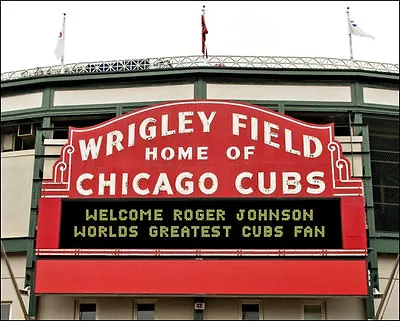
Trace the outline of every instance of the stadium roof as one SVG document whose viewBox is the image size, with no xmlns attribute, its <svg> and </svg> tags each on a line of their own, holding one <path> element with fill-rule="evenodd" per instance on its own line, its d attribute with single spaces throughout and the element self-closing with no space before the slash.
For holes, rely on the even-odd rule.
<svg viewBox="0 0 400 321">
<path fill-rule="evenodd" d="M 383 63 L 333 58 L 313 57 L 290 57 L 268 56 L 210 56 L 206 59 L 202 56 L 180 56 L 176 57 L 152 58 L 131 59 L 107 61 L 72 63 L 47 67 L 39 67 L 23 70 L 1 73 L 1 81 L 15 80 L 22 79 L 44 77 L 52 75 L 68 75 L 102 73 L 113 73 L 143 71 L 148 70 L 172 69 L 209 68 L 247 69 L 286 70 L 320 70 L 369 71 L 382 73 L 399 74 L 399 64 Z"/>
</svg>

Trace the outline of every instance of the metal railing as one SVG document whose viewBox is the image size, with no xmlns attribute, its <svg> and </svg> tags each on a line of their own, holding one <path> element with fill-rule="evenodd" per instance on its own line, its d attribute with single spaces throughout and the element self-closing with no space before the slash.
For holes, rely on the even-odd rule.
<svg viewBox="0 0 400 321">
<path fill-rule="evenodd" d="M 1 81 L 43 77 L 54 75 L 68 75 L 83 74 L 132 72 L 149 70 L 172 69 L 181 69 L 205 67 L 220 68 L 268 69 L 285 70 L 289 69 L 296 70 L 355 70 L 399 74 L 399 65 L 397 64 L 362 61 L 332 58 L 296 57 L 244 56 L 209 56 L 207 60 L 201 56 L 179 56 L 177 57 L 131 59 L 107 61 L 72 63 L 64 65 L 64 69 L 61 65 L 46 67 L 40 67 L 23 70 L 1 73 Z"/>
</svg>

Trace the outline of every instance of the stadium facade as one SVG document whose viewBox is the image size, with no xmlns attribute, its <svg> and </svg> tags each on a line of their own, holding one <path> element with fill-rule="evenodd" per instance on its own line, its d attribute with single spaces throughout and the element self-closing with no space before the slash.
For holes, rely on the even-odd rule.
<svg viewBox="0 0 400 321">
<path fill-rule="evenodd" d="M 232 57 L 210 56 L 206 62 L 201 56 L 69 64 L 62 71 L 60 66 L 5 73 L 1 75 L 1 231 L 2 253 L 1 307 L 2 319 L 291 319 L 396 319 L 399 315 L 399 82 L 398 65 L 322 58 L 276 57 Z"/>
</svg>

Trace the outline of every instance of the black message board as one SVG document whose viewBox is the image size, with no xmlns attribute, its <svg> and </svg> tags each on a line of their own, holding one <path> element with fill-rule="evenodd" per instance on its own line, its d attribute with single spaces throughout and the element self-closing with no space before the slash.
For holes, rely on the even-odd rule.
<svg viewBox="0 0 400 321">
<path fill-rule="evenodd" d="M 237 249 L 342 249 L 342 239 L 340 198 L 288 199 L 233 199 L 211 198 L 209 199 L 118 199 L 96 200 L 67 199 L 62 201 L 62 207 L 59 248 L 64 249 Z"/>
</svg>

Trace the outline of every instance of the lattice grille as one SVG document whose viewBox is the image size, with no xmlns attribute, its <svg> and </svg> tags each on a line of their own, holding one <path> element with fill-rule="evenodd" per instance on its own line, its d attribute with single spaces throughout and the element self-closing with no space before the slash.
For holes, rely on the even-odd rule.
<svg viewBox="0 0 400 321">
<path fill-rule="evenodd" d="M 372 180 L 374 204 L 375 225 L 376 231 L 391 232 L 399 232 L 399 181 L 400 177 L 399 162 L 399 122 L 397 117 L 371 116 L 363 116 L 364 121 L 368 124 L 370 135 L 371 159 Z"/>
<path fill-rule="evenodd" d="M 383 232 L 390 232 L 399 233 L 399 205 L 387 205 L 378 203 L 374 203 L 375 225 L 375 230 Z"/>
<path fill-rule="evenodd" d="M 180 56 L 178 57 L 152 58 L 144 59 L 130 59 L 110 61 L 88 62 L 65 64 L 64 74 L 99 73 L 126 72 L 149 70 L 209 67 L 216 68 L 220 67 L 227 68 L 272 69 L 320 70 L 355 70 L 381 72 L 399 74 L 399 64 L 381 63 L 331 58 L 298 57 L 240 56 L 211 56 L 206 60 L 201 56 Z M 1 76 L 1 81 L 26 78 L 43 77 L 53 75 L 59 75 L 63 73 L 61 65 L 45 67 L 2 73 Z"/>
</svg>

